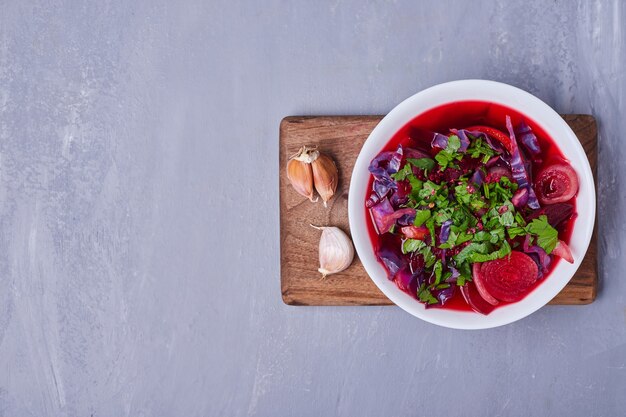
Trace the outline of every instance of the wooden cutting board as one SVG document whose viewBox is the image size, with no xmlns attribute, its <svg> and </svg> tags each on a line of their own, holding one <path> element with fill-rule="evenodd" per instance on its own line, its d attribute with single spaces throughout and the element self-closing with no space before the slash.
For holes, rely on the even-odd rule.
<svg viewBox="0 0 626 417">
<path fill-rule="evenodd" d="M 385 305 L 392 304 L 369 278 L 357 256 L 347 270 L 322 280 L 318 270 L 318 247 L 320 232 L 310 227 L 310 224 L 337 226 L 348 233 L 348 194 L 351 173 L 358 154 L 364 142 L 383 116 L 294 116 L 283 119 L 280 125 L 280 179 L 279 183 L 280 199 L 281 281 L 282 299 L 288 305 Z M 328 208 L 324 208 L 321 202 L 314 204 L 294 191 L 287 178 L 285 167 L 289 157 L 304 145 L 315 145 L 335 159 L 339 172 L 339 184 L 335 198 L 330 201 Z M 594 233 L 589 249 L 579 269 L 568 285 L 552 300 L 551 304 L 581 305 L 593 302 L 597 292 L 597 233 Z M 562 115 L 566 122 L 570 125 L 583 145 L 595 176 L 597 155 L 597 128 L 595 118 L 589 115 Z"/>
</svg>

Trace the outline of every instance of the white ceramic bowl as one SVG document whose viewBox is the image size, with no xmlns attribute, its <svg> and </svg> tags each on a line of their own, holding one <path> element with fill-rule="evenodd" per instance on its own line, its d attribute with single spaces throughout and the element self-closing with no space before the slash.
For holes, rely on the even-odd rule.
<svg viewBox="0 0 626 417">
<path fill-rule="evenodd" d="M 434 324 L 457 329 L 476 329 L 489 328 L 507 324 L 523 318 L 539 309 L 555 297 L 566 285 L 579 267 L 588 247 L 594 226 L 596 202 L 592 172 L 583 148 L 572 130 L 554 110 L 538 98 L 518 88 L 498 82 L 483 80 L 460 80 L 437 85 L 415 94 L 401 103 L 382 119 L 367 139 L 358 157 L 352 174 L 349 195 L 349 220 L 352 237 L 358 254 L 368 274 L 381 291 L 398 306 L 417 317 Z M 474 100 L 498 103 L 516 110 L 536 122 L 557 144 L 578 174 L 580 185 L 577 200 L 577 217 L 570 243 L 575 263 L 560 262 L 546 280 L 521 301 L 498 308 L 486 316 L 478 313 L 443 309 L 429 309 L 398 288 L 389 280 L 383 267 L 376 259 L 369 237 L 364 206 L 369 178 L 368 165 L 395 133 L 419 114 L 443 104 L 467 100 Z"/>
</svg>

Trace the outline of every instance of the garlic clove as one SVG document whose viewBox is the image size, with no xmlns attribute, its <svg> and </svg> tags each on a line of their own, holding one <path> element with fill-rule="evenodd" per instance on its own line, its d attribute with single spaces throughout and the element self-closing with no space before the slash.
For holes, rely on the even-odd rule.
<svg viewBox="0 0 626 417">
<path fill-rule="evenodd" d="M 311 164 L 295 159 L 290 159 L 287 164 L 287 176 L 293 187 L 298 193 L 306 197 L 311 201 L 318 201 L 313 199 L 313 176 Z"/>
<path fill-rule="evenodd" d="M 332 158 L 327 155 L 319 153 L 318 157 L 313 160 L 312 165 L 314 184 L 316 190 L 321 197 L 324 203 L 324 206 L 327 207 L 327 203 L 334 195 L 336 191 L 338 183 L 338 173 L 337 168 Z"/>
<path fill-rule="evenodd" d="M 323 231 L 319 243 L 319 258 L 320 266 L 318 270 L 322 275 L 323 278 L 329 275 L 341 272 L 349 267 L 353 260 L 354 256 L 354 247 L 350 238 L 347 234 L 337 227 L 320 227 L 312 225 L 310 226 Z"/>
<path fill-rule="evenodd" d="M 295 159 L 301 161 L 305 163 L 310 164 L 318 158 L 320 154 L 320 152 L 316 150 L 316 147 L 312 147 L 302 146 L 298 152 L 298 153 L 294 155 L 291 159 Z"/>
</svg>

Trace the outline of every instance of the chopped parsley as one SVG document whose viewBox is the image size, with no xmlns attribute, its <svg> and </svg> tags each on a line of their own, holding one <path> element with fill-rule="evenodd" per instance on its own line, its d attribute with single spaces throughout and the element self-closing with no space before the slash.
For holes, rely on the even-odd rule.
<svg viewBox="0 0 626 417">
<path fill-rule="evenodd" d="M 422 226 L 431 216 L 431 211 L 427 209 L 423 210 L 420 210 L 416 211 L 416 213 L 414 223 L 415 226 Z"/>
<path fill-rule="evenodd" d="M 537 244 L 549 254 L 554 250 L 558 242 L 558 232 L 549 224 L 545 215 L 542 215 L 531 221 L 526 228 L 526 231 L 531 234 L 537 237 Z"/>
</svg>

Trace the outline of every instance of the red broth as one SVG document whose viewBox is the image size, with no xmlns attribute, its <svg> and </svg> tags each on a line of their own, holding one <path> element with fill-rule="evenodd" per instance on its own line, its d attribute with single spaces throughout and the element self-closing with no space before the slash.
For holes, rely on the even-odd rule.
<svg viewBox="0 0 626 417">
<path fill-rule="evenodd" d="M 514 126 L 523 120 L 530 126 L 537 137 L 542 150 L 542 164 L 534 163 L 532 167 L 533 178 L 543 167 L 559 160 L 566 160 L 562 152 L 554 141 L 539 124 L 521 113 L 508 107 L 495 103 L 476 101 L 461 101 L 447 104 L 434 108 L 417 116 L 398 131 L 380 151 L 395 150 L 400 145 L 414 147 L 420 130 L 433 131 L 447 134 L 450 128 L 460 129 L 478 125 L 490 126 L 506 132 L 505 117 L 510 116 Z M 558 228 L 559 239 L 569 244 L 576 216 L 576 196 L 566 203 L 574 205 L 574 213 L 571 219 L 565 222 Z M 473 311 L 463 298 L 460 291 L 456 291 L 454 296 L 443 306 L 437 308 L 465 311 Z M 382 242 L 376 231 L 368 210 L 364 203 L 370 239 L 374 248 L 378 248 Z M 526 296 L 547 280 L 556 266 L 560 262 L 560 258 L 553 256 L 549 271 L 531 287 Z M 373 186 L 373 176 L 369 177 L 367 198 Z M 500 301 L 497 308 L 510 303 Z"/>
</svg>

